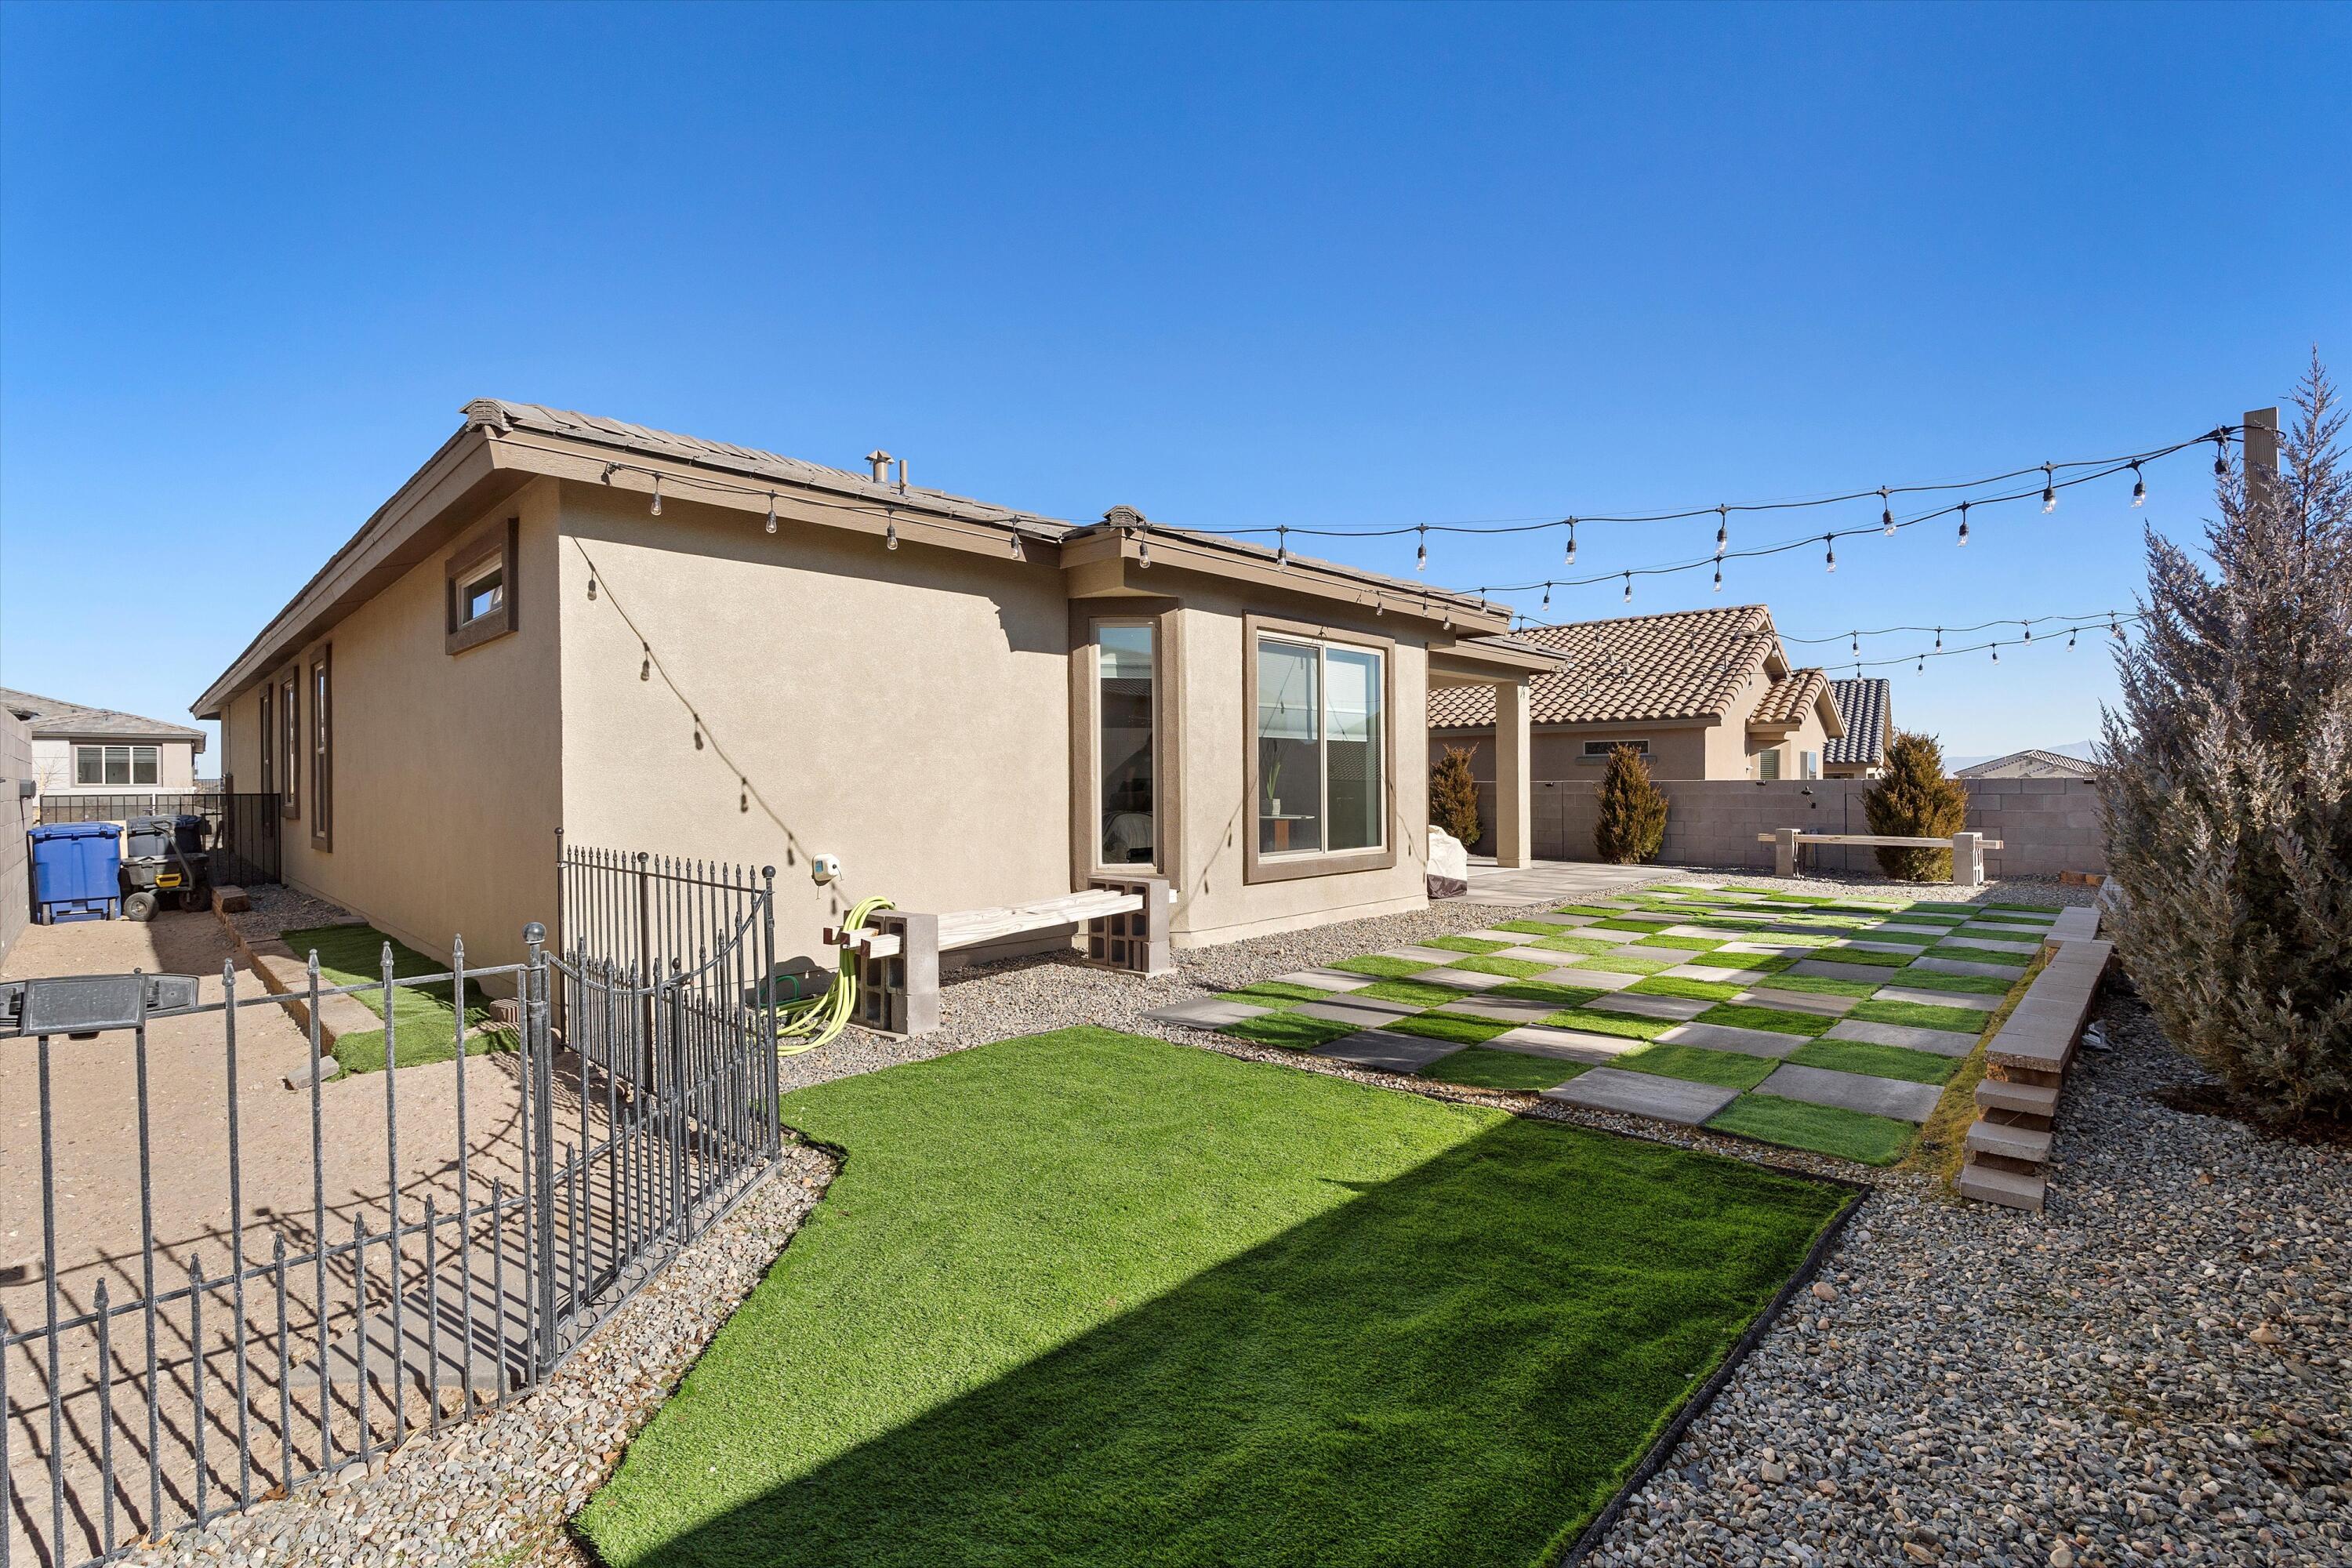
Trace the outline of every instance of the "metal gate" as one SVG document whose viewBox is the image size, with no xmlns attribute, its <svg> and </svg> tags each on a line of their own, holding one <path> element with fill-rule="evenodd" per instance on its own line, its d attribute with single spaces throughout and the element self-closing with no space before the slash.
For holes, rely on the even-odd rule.
<svg viewBox="0 0 2352 1568">
<path fill-rule="evenodd" d="M 0 1258 L 0 1568 L 89 1564 L 374 1456 L 409 1436 L 502 1404 L 548 1375 L 594 1326 L 774 1167 L 780 1149 L 772 1012 L 753 984 L 773 949 L 764 888 L 754 908 L 690 961 L 675 955 L 649 980 L 583 951 L 554 954 L 532 924 L 521 963 L 469 970 L 459 942 L 449 972 L 398 976 L 387 944 L 379 979 L 325 984 L 313 954 L 306 989 L 280 998 L 237 976 L 74 976 L 0 985 L 0 1097 L 34 1115 L 0 1122 L 0 1236 L 17 1236 Z M 397 1026 L 374 1037 L 381 1065 L 324 1080 L 319 1009 L 333 996 L 360 996 Z M 257 1062 L 304 1083 L 299 1098 L 256 1076 Z M 363 1030 L 337 1043 L 363 1069 L 370 1042 Z"/>
</svg>

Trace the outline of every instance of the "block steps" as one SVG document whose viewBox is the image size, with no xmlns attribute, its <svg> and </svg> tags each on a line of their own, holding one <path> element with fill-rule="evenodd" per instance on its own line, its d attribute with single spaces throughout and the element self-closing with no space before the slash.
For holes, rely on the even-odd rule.
<svg viewBox="0 0 2352 1568">
<path fill-rule="evenodd" d="M 2050 930 L 2045 945 L 2053 954 L 1987 1046 L 1987 1074 L 1974 1093 L 1979 1114 L 1964 1142 L 1964 1164 L 1954 1185 L 1961 1197 L 2035 1212 L 2043 1208 L 2054 1121 L 2063 1081 L 2112 956 L 2112 943 L 2097 939 L 2100 913 L 2095 907 L 2064 910 Z"/>
</svg>

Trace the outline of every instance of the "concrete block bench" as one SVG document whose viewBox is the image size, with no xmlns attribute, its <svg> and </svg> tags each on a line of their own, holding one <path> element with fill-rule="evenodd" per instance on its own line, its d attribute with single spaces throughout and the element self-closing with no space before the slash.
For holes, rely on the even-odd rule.
<svg viewBox="0 0 2352 1568">
<path fill-rule="evenodd" d="M 2053 954 L 1987 1046 L 1987 1073 L 1974 1094 L 1979 1116 L 1966 1138 L 1964 1164 L 1955 1185 L 1961 1196 L 2039 1212 L 2044 1201 L 2053 1125 L 2063 1083 L 2112 957 L 2113 943 L 2096 939 L 2097 912 L 2086 909 L 2063 915 L 2046 939 Z"/>
<path fill-rule="evenodd" d="M 1081 927 L 1082 958 L 1103 966 L 1157 975 L 1172 970 L 1168 921 L 1175 892 L 1164 877 L 1095 876 L 1086 890 L 1026 903 L 946 913 L 887 910 L 877 913 L 869 929 L 827 933 L 837 943 L 858 950 L 859 990 L 856 1021 L 869 1028 L 904 1035 L 924 1034 L 940 1026 L 940 954 L 1067 927 Z"/>
<path fill-rule="evenodd" d="M 1808 845 L 1826 845 L 1951 849 L 1953 857 L 1953 883 L 1960 887 L 1980 887 L 1984 884 L 1983 850 L 2004 848 L 2004 840 L 1985 838 L 1982 834 L 1964 832 L 1947 838 L 1910 837 L 1810 833 L 1792 828 L 1758 835 L 1758 842 L 1775 845 L 1775 875 L 1790 878 L 1798 874 L 1800 847 Z"/>
</svg>

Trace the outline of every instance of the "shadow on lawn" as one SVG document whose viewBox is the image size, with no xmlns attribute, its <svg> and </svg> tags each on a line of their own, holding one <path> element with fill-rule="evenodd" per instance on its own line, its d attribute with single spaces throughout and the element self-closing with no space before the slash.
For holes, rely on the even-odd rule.
<svg viewBox="0 0 2352 1568">
<path fill-rule="evenodd" d="M 1346 1183 L 1358 1195 L 1084 1333 L 1071 1342 L 677 1536 L 620 1547 L 626 1528 L 599 1530 L 627 1564 L 1523 1564 L 1546 1560 L 1601 1508 L 1655 1434 L 1769 1303 L 1850 1194 L 1754 1167 L 1517 1120 L 1504 1121 L 1386 1183 Z M 822 1332 L 822 1312 L 803 1310 L 799 1323 Z M 782 1426 L 789 1408 L 756 1412 Z"/>
</svg>

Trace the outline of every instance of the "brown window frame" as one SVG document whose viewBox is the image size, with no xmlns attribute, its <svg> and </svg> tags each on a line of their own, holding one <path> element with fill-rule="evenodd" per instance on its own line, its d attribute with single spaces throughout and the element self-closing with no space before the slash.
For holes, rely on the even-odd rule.
<svg viewBox="0 0 2352 1568">
<path fill-rule="evenodd" d="M 452 551 L 445 568 L 445 650 L 452 657 L 517 630 L 519 624 L 516 562 L 520 517 L 516 517 L 485 529 Z M 494 563 L 501 574 L 499 607 L 470 619 L 464 618 L 461 595 L 466 586 L 479 580 Z"/>
<path fill-rule="evenodd" d="M 276 743 L 275 722 L 275 686 L 273 681 L 264 681 L 258 689 L 258 715 L 257 732 L 260 738 L 258 762 L 259 794 L 268 796 L 276 795 L 274 755 Z"/>
<path fill-rule="evenodd" d="M 302 732 L 299 724 L 301 670 L 299 662 L 278 678 L 280 693 L 278 731 L 273 742 L 280 747 L 281 774 L 278 782 L 281 802 L 280 814 L 284 820 L 299 820 L 301 815 L 300 763 Z"/>
<path fill-rule="evenodd" d="M 1342 627 L 1247 614 L 1243 616 L 1243 712 L 1244 811 L 1250 829 L 1243 835 L 1244 885 L 1391 869 L 1398 863 L 1400 829 L 1395 820 L 1402 727 L 1396 721 L 1397 644 L 1395 640 Z M 1258 649 L 1262 637 L 1360 648 L 1381 654 L 1384 739 L 1381 819 L 1384 844 L 1373 848 L 1260 855 L 1255 803 L 1260 798 L 1258 765 Z"/>
<path fill-rule="evenodd" d="M 320 646 L 309 660 L 311 691 L 310 736 L 311 754 L 310 785 L 311 800 L 310 838 L 314 848 L 328 852 L 332 850 L 332 806 L 333 744 L 331 673 L 331 644 Z"/>
</svg>

